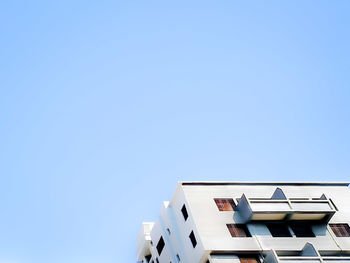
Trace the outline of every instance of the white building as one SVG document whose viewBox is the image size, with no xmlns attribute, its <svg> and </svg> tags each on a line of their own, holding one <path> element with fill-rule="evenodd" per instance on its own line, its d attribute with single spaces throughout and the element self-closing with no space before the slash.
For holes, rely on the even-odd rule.
<svg viewBox="0 0 350 263">
<path fill-rule="evenodd" d="M 322 262 L 337 263 L 350 262 L 350 191 L 347 183 L 306 183 L 302 182 L 284 183 L 244 182 L 180 182 L 177 187 L 174 195 L 170 202 L 164 202 L 158 220 L 154 223 L 143 223 L 137 242 L 137 261 L 147 263 L 209 263 L 232 263 L 236 262 L 249 263 L 263 262 L 270 263 L 311 263 Z"/>
</svg>

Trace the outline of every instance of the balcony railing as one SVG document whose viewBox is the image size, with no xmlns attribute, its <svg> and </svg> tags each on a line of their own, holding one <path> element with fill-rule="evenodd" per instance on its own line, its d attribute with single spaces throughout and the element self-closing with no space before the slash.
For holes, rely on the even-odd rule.
<svg viewBox="0 0 350 263">
<path fill-rule="evenodd" d="M 248 198 L 243 194 L 238 203 L 237 209 L 241 218 L 244 222 L 253 221 L 273 221 L 284 220 L 288 221 L 295 220 L 304 220 L 323 221 L 328 222 L 336 211 L 336 210 L 331 201 L 324 194 L 319 198 L 287 198 L 284 194 L 282 190 L 278 188 L 271 198 Z"/>
<path fill-rule="evenodd" d="M 332 254 L 322 251 L 316 251 L 312 244 L 307 243 L 301 251 L 279 251 L 271 250 L 266 256 L 263 263 L 318 263 L 322 262 L 329 263 L 333 262 L 334 263 L 350 263 L 350 254 L 346 254 L 338 252 L 333 252 Z"/>
</svg>

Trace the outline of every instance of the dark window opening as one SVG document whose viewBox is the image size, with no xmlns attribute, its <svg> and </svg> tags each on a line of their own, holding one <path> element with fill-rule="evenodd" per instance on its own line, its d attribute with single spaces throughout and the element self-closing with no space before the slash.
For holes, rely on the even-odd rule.
<svg viewBox="0 0 350 263">
<path fill-rule="evenodd" d="M 182 213 L 185 220 L 186 221 L 188 217 L 187 209 L 186 208 L 184 204 L 181 210 Z"/>
<path fill-rule="evenodd" d="M 159 256 L 160 256 L 163 249 L 165 245 L 163 238 L 164 237 L 161 237 L 157 244 L 156 248 L 158 252 Z"/>
<path fill-rule="evenodd" d="M 196 247 L 197 243 L 195 236 L 193 232 L 194 231 L 192 231 L 189 236 L 190 239 L 193 247 L 194 249 Z"/>
<path fill-rule="evenodd" d="M 270 232 L 273 237 L 291 237 L 291 234 L 289 230 L 287 225 L 283 224 L 267 224 L 267 228 L 268 228 Z"/>
<path fill-rule="evenodd" d="M 148 261 L 146 262 L 150 262 L 151 258 L 151 255 L 147 255 L 146 257 L 145 255 L 145 259 Z"/>
<path fill-rule="evenodd" d="M 330 226 L 332 230 L 337 237 L 350 237 L 350 228 L 348 224 L 330 224 Z"/>
<path fill-rule="evenodd" d="M 241 224 L 227 224 L 227 227 L 232 237 L 251 237 L 251 235 L 246 226 L 247 225 Z"/>
<path fill-rule="evenodd" d="M 221 211 L 234 211 L 236 207 L 236 206 L 232 198 L 225 199 L 223 198 L 214 198 L 214 200 L 220 212 Z"/>
<path fill-rule="evenodd" d="M 312 230 L 311 226 L 307 224 L 295 223 L 296 224 L 291 224 L 290 226 L 294 233 L 296 237 L 315 237 L 315 235 Z"/>
<path fill-rule="evenodd" d="M 157 259 L 156 257 L 156 262 L 159 263 L 158 257 Z"/>
<path fill-rule="evenodd" d="M 180 262 L 180 258 L 179 254 L 176 254 L 177 263 L 178 262 Z"/>
</svg>

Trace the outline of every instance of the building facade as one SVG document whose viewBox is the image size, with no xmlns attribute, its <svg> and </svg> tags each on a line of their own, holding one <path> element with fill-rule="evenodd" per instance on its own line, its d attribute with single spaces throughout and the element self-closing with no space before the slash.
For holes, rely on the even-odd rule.
<svg viewBox="0 0 350 263">
<path fill-rule="evenodd" d="M 171 201 L 163 203 L 158 220 L 154 223 L 143 223 L 137 241 L 137 261 L 145 263 L 255 263 L 259 262 L 272 263 L 317 263 L 321 262 L 334 263 L 350 262 L 350 191 L 348 183 L 313 183 L 295 182 L 291 183 L 215 182 L 180 182 Z"/>
</svg>

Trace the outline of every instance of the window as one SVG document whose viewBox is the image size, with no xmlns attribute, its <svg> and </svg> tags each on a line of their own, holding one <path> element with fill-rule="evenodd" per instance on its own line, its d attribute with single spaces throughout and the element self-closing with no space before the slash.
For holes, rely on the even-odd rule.
<svg viewBox="0 0 350 263">
<path fill-rule="evenodd" d="M 289 230 L 287 225 L 283 224 L 268 224 L 267 227 L 268 228 L 270 232 L 273 237 L 291 237 L 291 234 Z"/>
<path fill-rule="evenodd" d="M 186 221 L 188 217 L 187 209 L 186 208 L 184 204 L 181 210 L 182 213 L 185 220 Z"/>
<path fill-rule="evenodd" d="M 146 256 L 145 257 L 147 263 L 151 261 L 151 255 L 148 255 Z"/>
<path fill-rule="evenodd" d="M 260 261 L 255 257 L 239 257 L 241 263 L 257 263 Z"/>
<path fill-rule="evenodd" d="M 220 212 L 221 211 L 234 211 L 236 206 L 232 198 L 225 199 L 223 198 L 214 198 L 214 200 Z"/>
<path fill-rule="evenodd" d="M 315 235 L 312 230 L 310 225 L 306 224 L 296 223 L 292 224 L 290 226 L 294 233 L 296 237 L 315 237 Z"/>
<path fill-rule="evenodd" d="M 156 257 L 156 262 L 159 263 L 158 257 L 157 259 Z"/>
<path fill-rule="evenodd" d="M 159 256 L 160 256 L 163 249 L 165 245 L 164 241 L 162 236 L 161 235 L 160 239 L 157 244 L 156 248 L 158 252 Z"/>
<path fill-rule="evenodd" d="M 189 236 L 190 239 L 193 247 L 194 249 L 196 247 L 197 243 L 195 236 L 193 232 L 194 231 L 192 231 Z"/>
<path fill-rule="evenodd" d="M 348 224 L 330 224 L 330 226 L 332 230 L 337 237 L 350 237 L 350 228 Z"/>
<path fill-rule="evenodd" d="M 166 229 L 169 235 L 171 235 L 171 232 L 169 228 Z"/>
<path fill-rule="evenodd" d="M 241 224 L 227 224 L 228 229 L 232 237 L 251 237 L 251 236 L 246 226 L 247 225 Z"/>
<path fill-rule="evenodd" d="M 179 254 L 176 254 L 177 263 L 178 262 L 180 262 L 180 258 Z"/>
</svg>

